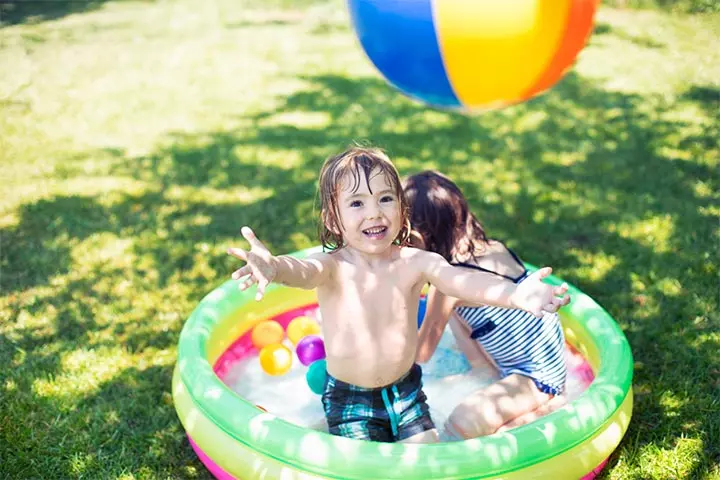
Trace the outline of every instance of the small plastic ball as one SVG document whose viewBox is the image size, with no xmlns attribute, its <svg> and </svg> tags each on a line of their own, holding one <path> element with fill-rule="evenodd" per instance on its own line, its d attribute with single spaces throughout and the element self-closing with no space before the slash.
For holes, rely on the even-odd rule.
<svg viewBox="0 0 720 480">
<path fill-rule="evenodd" d="M 256 348 L 261 349 L 268 345 L 281 343 L 285 335 L 283 327 L 277 321 L 271 320 L 259 322 L 253 329 L 251 335 L 251 341 Z"/>
<path fill-rule="evenodd" d="M 310 335 L 316 335 L 320 333 L 320 326 L 314 319 L 306 316 L 299 316 L 292 320 L 287 327 L 287 335 L 289 340 L 295 345 L 304 337 Z"/>
<path fill-rule="evenodd" d="M 326 356 L 323 339 L 321 337 L 314 335 L 308 335 L 301 339 L 296 346 L 296 354 L 301 363 L 306 366 L 318 360 L 323 360 Z"/>
<path fill-rule="evenodd" d="M 306 376 L 309 388 L 316 394 L 321 395 L 324 391 L 327 377 L 326 360 L 322 359 L 314 362 L 309 367 Z"/>
<path fill-rule="evenodd" d="M 267 373 L 274 376 L 281 375 L 287 372 L 290 368 L 292 364 L 292 354 L 289 348 L 281 344 L 272 344 L 264 347 L 260 350 L 259 357 L 261 368 Z"/>
</svg>

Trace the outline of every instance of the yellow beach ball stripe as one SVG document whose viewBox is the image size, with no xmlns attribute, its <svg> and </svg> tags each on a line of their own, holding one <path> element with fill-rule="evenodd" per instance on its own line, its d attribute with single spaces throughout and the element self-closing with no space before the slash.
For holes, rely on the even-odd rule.
<svg viewBox="0 0 720 480">
<path fill-rule="evenodd" d="M 433 2 L 433 12 L 441 53 L 450 83 L 461 103 L 470 108 L 476 104 L 490 109 L 496 104 L 505 104 L 518 102 L 542 76 L 552 60 L 567 29 L 572 0 L 443 0 Z"/>
</svg>

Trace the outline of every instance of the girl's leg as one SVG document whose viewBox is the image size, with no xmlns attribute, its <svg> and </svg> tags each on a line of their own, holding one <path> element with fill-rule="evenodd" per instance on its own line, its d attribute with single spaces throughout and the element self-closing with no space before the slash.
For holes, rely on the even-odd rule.
<svg viewBox="0 0 720 480">
<path fill-rule="evenodd" d="M 528 377 L 517 374 L 512 374 L 487 387 L 472 394 L 455 407 L 448 420 L 449 426 L 464 438 L 471 438 L 493 434 L 502 426 L 526 413 L 533 411 L 550 400 L 551 396 L 539 391 L 533 381 Z"/>
<path fill-rule="evenodd" d="M 436 429 L 430 429 L 407 438 L 400 441 L 400 443 L 435 443 L 439 442 L 439 437 L 438 433 Z"/>
<path fill-rule="evenodd" d="M 541 405 L 539 407 L 532 411 L 522 415 L 510 421 L 498 428 L 497 432 L 503 431 L 529 423 L 563 406 L 568 402 L 564 395 L 559 395 L 551 398 L 548 402 Z"/>
</svg>

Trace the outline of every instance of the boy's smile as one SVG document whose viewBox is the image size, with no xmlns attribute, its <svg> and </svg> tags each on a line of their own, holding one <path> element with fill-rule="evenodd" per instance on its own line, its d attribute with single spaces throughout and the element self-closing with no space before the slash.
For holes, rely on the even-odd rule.
<svg viewBox="0 0 720 480">
<path fill-rule="evenodd" d="M 368 238 L 378 240 L 383 239 L 387 231 L 387 227 L 383 226 L 371 227 L 373 228 L 364 229 L 363 232 Z"/>
</svg>

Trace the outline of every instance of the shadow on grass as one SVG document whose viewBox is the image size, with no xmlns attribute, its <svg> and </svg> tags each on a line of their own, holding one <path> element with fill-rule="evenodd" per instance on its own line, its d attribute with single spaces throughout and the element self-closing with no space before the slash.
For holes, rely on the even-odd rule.
<svg viewBox="0 0 720 480">
<path fill-rule="evenodd" d="M 705 111 L 708 117 L 715 120 L 714 126 L 715 128 L 714 132 L 708 132 L 708 137 L 714 140 L 714 142 L 709 142 L 708 148 L 718 148 L 718 144 L 720 136 L 720 87 L 707 85 L 702 86 L 696 85 L 692 85 L 685 94 L 681 97 L 685 100 L 695 102 Z"/>
<path fill-rule="evenodd" d="M 118 1 L 116 0 L 39 0 L 0 0 L 0 29 L 4 26 L 29 23 L 29 24 L 58 19 L 68 15 L 96 10 L 109 1 Z"/>
<path fill-rule="evenodd" d="M 661 98 L 604 91 L 572 73 L 548 94 L 517 107 L 472 118 L 428 109 L 397 97 L 381 80 L 324 75 L 303 78 L 311 87 L 289 97 L 276 109 L 246 119 L 238 130 L 174 135 L 166 147 L 146 157 L 128 158 L 119 150 L 110 174 L 134 178 L 155 186 L 152 192 L 134 196 L 127 193 L 109 204 L 100 197 L 54 197 L 20 208 L 18 225 L 2 230 L 4 290 L 17 294 L 32 287 L 50 285 L 50 279 L 73 268 L 72 251 L 79 242 L 101 233 L 134 240 L 129 248 L 139 263 L 130 267 L 134 276 L 147 279 L 146 289 L 158 289 L 181 280 L 198 300 L 213 286 L 206 277 L 189 275 L 200 243 L 237 240 L 239 227 L 247 223 L 277 254 L 299 248 L 295 235 L 316 239 L 316 223 L 313 210 L 316 177 L 324 157 L 343 149 L 352 139 L 366 139 L 387 149 L 403 175 L 435 167 L 457 180 L 492 237 L 504 238 L 527 262 L 555 265 L 556 272 L 593 297 L 616 318 L 627 335 L 639 366 L 634 381 L 637 391 L 634 417 L 624 441 L 633 450 L 651 443 L 658 448 L 672 448 L 683 435 L 701 439 L 705 453 L 694 463 L 695 476 L 707 471 L 720 452 L 710 436 L 719 426 L 711 414 L 715 389 L 705 381 L 716 364 L 717 342 L 697 339 L 713 329 L 713 274 L 711 198 L 698 192 L 697 182 L 714 182 L 718 175 L 707 165 L 673 155 L 683 145 L 709 143 L 708 132 L 690 128 L 684 120 L 667 120 L 672 105 Z M 93 319 L 99 303 L 113 305 L 115 316 L 132 316 L 133 302 L 94 287 L 105 278 L 123 274 L 101 265 L 83 280 L 55 287 L 56 333 L 45 334 L 30 327 L 20 331 L 20 338 L 7 339 L 0 352 L 24 351 L 39 356 L 44 345 L 58 345 L 32 372 L 50 375 L 60 373 L 59 354 L 80 345 L 100 345 L 92 333 L 113 321 Z M 170 404 L 158 404 L 158 395 L 169 389 L 171 369 L 160 367 L 152 372 L 128 370 L 78 404 L 78 412 L 115 410 L 142 430 L 143 442 L 159 437 L 162 448 L 178 450 L 184 459 L 189 451 Z M 122 325 L 114 330 L 131 350 L 167 348 L 176 342 L 182 319 L 163 333 L 148 327 Z M 218 202 L 172 193 L 173 187 L 238 192 L 238 201 Z M 301 128 L 278 120 L 284 114 L 324 113 L 328 124 Z M 135 392 L 157 407 L 157 417 L 146 409 L 135 411 L 121 399 Z M 133 449 L 108 451 L 113 464 L 131 464 L 145 453 Z M 212 258 L 211 266 L 223 279 L 235 265 L 230 258 Z M 265 161 L 262 152 L 293 155 L 294 164 Z M 242 189 L 269 191 L 262 200 L 241 200 Z M 38 314 L 47 304 L 16 305 L 13 320 L 25 310 Z M 604 271 L 594 269 L 590 277 L 576 273 L 597 262 L 610 264 Z M 691 93 L 687 100 L 705 103 L 708 94 Z M 173 475 L 185 476 L 179 465 L 166 466 L 159 463 Z M 101 429 L 99 443 L 112 440 L 111 429 Z M 67 166 L 68 175 L 82 175 L 82 167 Z M 662 224 L 671 236 L 666 238 L 653 227 Z M 45 421 L 55 414 L 51 408 L 41 414 Z M 668 394 L 681 401 L 667 403 Z"/>
<path fill-rule="evenodd" d="M 265 27 L 270 27 L 287 26 L 296 24 L 298 22 L 284 19 L 268 19 L 266 20 L 248 20 L 231 23 L 225 23 L 224 27 L 228 29 L 241 29 L 251 27 L 256 27 L 260 26 Z"/>
<path fill-rule="evenodd" d="M 620 28 L 614 27 L 607 23 L 601 22 L 597 22 L 593 30 L 593 35 L 590 40 L 591 42 L 595 38 L 604 35 L 612 35 L 636 45 L 640 47 L 651 49 L 663 49 L 668 46 L 664 43 L 660 42 L 653 38 L 633 35 Z"/>
<path fill-rule="evenodd" d="M 172 366 L 150 366 L 146 368 L 125 368 L 111 380 L 96 386 L 76 400 L 69 398 L 67 392 L 57 395 L 34 395 L 31 405 L 26 402 L 26 392 L 33 391 L 32 378 L 19 378 L 15 389 L 3 392 L 3 404 L 13 408 L 15 417 L 32 418 L 42 412 L 42 425 L 32 422 L 7 422 L 0 433 L 0 451 L 3 455 L 5 478 L 103 478 L 110 469 L 142 476 L 152 472 L 166 478 L 210 478 L 202 466 L 196 465 L 197 459 L 189 445 L 172 407 L 172 400 L 166 389 L 157 387 L 169 383 L 172 373 Z M 40 463 L 34 454 L 40 452 L 53 457 L 53 463 Z M 18 445 L 17 440 L 22 438 L 29 440 Z M 32 435 L 28 434 L 27 428 L 35 429 Z M 68 443 L 74 444 L 77 448 L 67 448 Z M 4 341 L 0 335 L 0 346 Z"/>
</svg>

